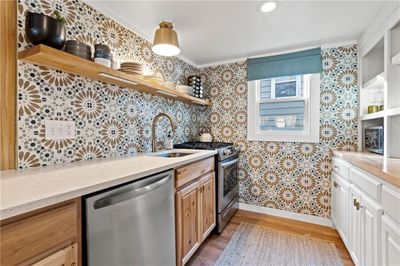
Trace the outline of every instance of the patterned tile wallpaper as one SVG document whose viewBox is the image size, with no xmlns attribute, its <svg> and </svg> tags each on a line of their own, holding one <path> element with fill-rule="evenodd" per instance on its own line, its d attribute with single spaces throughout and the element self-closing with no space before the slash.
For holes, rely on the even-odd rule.
<svg viewBox="0 0 400 266">
<path fill-rule="evenodd" d="M 18 67 L 18 162 L 19 168 L 33 167 L 73 161 L 115 156 L 134 153 L 138 151 L 149 151 L 151 147 L 151 123 L 154 116 L 160 112 L 172 114 L 178 125 L 175 143 L 196 139 L 199 128 L 208 126 L 209 108 L 194 106 L 146 94 L 112 85 L 49 69 L 19 62 Z M 19 0 L 18 11 L 18 49 L 22 50 L 30 46 L 24 35 L 25 11 L 42 12 L 49 15 L 55 10 L 59 10 L 66 19 L 67 39 L 77 39 L 89 44 L 100 43 L 107 43 L 121 60 L 131 60 L 145 64 L 159 76 L 168 81 L 185 83 L 188 76 L 196 72 L 195 68 L 176 58 L 165 58 L 153 54 L 149 42 L 78 0 Z M 44 120 L 74 120 L 76 127 L 76 139 L 56 141 L 45 139 Z M 162 146 L 162 141 L 170 127 L 165 118 L 157 128 L 160 136 L 158 146 Z"/>
<path fill-rule="evenodd" d="M 19 62 L 18 67 L 18 168 L 33 167 L 82 160 L 130 154 L 151 149 L 151 121 L 158 112 L 168 112 L 176 119 L 178 126 L 175 142 L 180 142 L 197 139 L 198 129 L 210 127 L 216 141 L 231 141 L 242 147 L 243 151 L 240 161 L 240 190 L 241 202 L 324 217 L 330 216 L 330 191 L 331 149 L 357 150 L 358 88 L 356 45 L 323 50 L 323 72 L 321 77 L 320 144 L 304 143 L 266 142 L 247 141 L 247 94 L 246 63 L 242 62 L 206 68 L 199 70 L 176 58 L 163 58 L 152 53 L 150 43 L 137 35 L 78 0 L 19 0 L 18 11 L 18 49 L 22 50 L 30 46 L 24 35 L 25 14 L 27 10 L 49 14 L 58 9 L 66 18 L 68 39 L 76 39 L 92 44 L 101 42 L 110 45 L 119 58 L 143 63 L 165 80 L 184 83 L 189 75 L 200 72 L 205 83 L 206 97 L 212 97 L 213 108 L 194 106 L 158 97 L 45 68 Z M 73 140 L 53 141 L 44 139 L 44 122 L 46 120 L 75 120 L 77 138 Z M 163 119 L 157 129 L 160 135 L 158 145 L 162 149 L 162 141 L 169 129 L 167 121 Z"/>
<path fill-rule="evenodd" d="M 320 113 L 320 143 L 260 142 L 246 140 L 247 130 L 247 94 L 246 63 L 242 62 L 201 69 L 203 76 L 207 78 L 205 86 L 209 89 L 213 104 L 210 118 L 212 134 L 216 140 L 233 142 L 240 146 L 243 151 L 240 160 L 240 193 L 241 201 L 250 204 L 323 217 L 330 217 L 330 198 L 331 149 L 346 150 L 357 150 L 358 88 L 357 59 L 357 46 L 348 46 L 322 50 L 323 64 L 323 71 L 321 76 Z"/>
</svg>

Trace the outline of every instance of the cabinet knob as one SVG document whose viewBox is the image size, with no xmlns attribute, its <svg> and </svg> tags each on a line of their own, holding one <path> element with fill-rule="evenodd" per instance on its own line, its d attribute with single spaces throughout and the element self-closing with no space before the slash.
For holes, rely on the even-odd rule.
<svg viewBox="0 0 400 266">
<path fill-rule="evenodd" d="M 336 189 L 338 186 L 339 186 L 337 182 L 334 181 L 333 184 Z"/>
<path fill-rule="evenodd" d="M 354 199 L 353 202 L 354 207 L 358 210 L 360 210 L 361 206 L 360 202 L 357 201 L 357 199 Z"/>
</svg>

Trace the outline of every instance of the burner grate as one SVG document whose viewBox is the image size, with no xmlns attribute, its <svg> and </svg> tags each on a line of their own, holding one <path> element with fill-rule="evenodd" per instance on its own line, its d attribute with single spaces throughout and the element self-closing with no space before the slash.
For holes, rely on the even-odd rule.
<svg viewBox="0 0 400 266">
<path fill-rule="evenodd" d="M 223 148 L 228 147 L 233 145 L 233 143 L 219 142 L 187 142 L 185 143 L 174 145 L 175 148 L 198 149 L 209 150 L 214 150 Z"/>
</svg>

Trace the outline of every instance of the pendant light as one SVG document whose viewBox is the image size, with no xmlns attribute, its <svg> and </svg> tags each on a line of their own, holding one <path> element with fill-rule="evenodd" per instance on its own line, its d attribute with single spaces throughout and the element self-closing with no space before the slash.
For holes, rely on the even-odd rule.
<svg viewBox="0 0 400 266">
<path fill-rule="evenodd" d="M 173 28 L 173 24 L 170 22 L 162 21 L 159 25 L 159 29 L 156 30 L 153 43 L 152 50 L 155 53 L 159 55 L 166 56 L 175 56 L 179 54 L 180 52 L 178 41 L 177 33 L 176 32 Z"/>
</svg>

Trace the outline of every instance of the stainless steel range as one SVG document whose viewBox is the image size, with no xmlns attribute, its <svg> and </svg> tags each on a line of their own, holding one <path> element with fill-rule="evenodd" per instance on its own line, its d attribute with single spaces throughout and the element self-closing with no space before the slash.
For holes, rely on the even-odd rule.
<svg viewBox="0 0 400 266">
<path fill-rule="evenodd" d="M 217 150 L 218 154 L 215 156 L 216 166 L 216 177 L 217 193 L 216 197 L 217 201 L 217 232 L 221 233 L 224 228 L 235 212 L 238 207 L 239 184 L 238 179 L 238 158 L 240 150 L 231 143 L 217 142 L 187 142 L 173 146 L 176 148 L 212 150 Z"/>
</svg>

